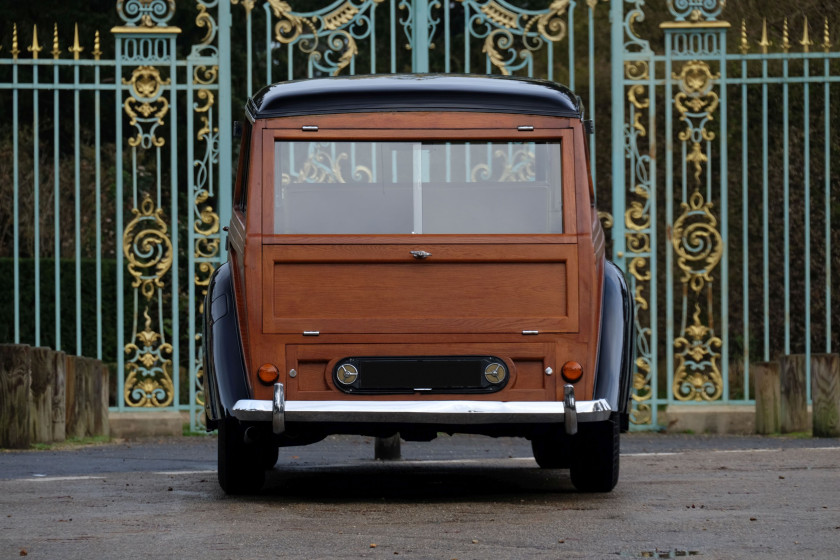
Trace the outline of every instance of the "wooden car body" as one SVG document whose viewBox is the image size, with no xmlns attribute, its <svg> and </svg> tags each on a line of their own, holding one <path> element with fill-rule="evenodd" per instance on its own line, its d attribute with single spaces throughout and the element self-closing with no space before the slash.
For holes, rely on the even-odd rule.
<svg viewBox="0 0 840 560">
<path fill-rule="evenodd" d="M 617 427 L 626 421 L 630 378 L 632 314 L 624 278 L 604 257 L 605 238 L 595 209 L 581 107 L 571 91 L 550 82 L 468 76 L 382 76 L 294 82 L 267 87 L 248 102 L 228 242 L 229 263 L 214 277 L 207 297 L 206 346 L 207 428 L 220 427 L 220 482 L 235 492 L 242 477 L 257 477 L 255 470 L 222 456 L 222 451 L 276 457 L 277 446 L 305 444 L 337 432 L 427 440 L 444 431 L 523 436 L 534 441 L 536 458 L 548 466 L 566 465 L 583 441 L 576 425 L 602 427 L 617 446 Z M 612 488 L 617 478 L 617 448 L 614 469 L 596 489 Z"/>
</svg>

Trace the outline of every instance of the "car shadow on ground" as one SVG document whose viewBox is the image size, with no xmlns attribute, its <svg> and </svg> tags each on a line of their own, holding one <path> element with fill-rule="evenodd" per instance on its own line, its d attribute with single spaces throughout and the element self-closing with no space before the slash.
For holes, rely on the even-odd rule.
<svg viewBox="0 0 840 560">
<path fill-rule="evenodd" d="M 329 467 L 279 464 L 266 474 L 266 482 L 259 495 L 269 499 L 280 497 L 306 501 L 328 501 L 332 502 L 377 500 L 434 501 L 446 502 L 468 500 L 511 502 L 520 502 L 524 496 L 570 494 L 575 492 L 569 478 L 568 470 L 542 470 L 535 466 L 516 464 L 524 461 L 514 459 L 506 461 L 495 460 L 491 465 L 460 464 L 448 465 L 425 465 L 414 462 L 373 462 L 366 464 Z"/>
</svg>

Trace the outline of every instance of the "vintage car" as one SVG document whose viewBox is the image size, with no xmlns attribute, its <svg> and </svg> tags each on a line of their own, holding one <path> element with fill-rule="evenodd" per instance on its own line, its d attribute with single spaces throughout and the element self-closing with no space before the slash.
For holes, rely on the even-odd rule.
<svg viewBox="0 0 840 560">
<path fill-rule="evenodd" d="M 205 306 L 205 376 L 207 429 L 218 429 L 218 480 L 226 493 L 257 492 L 278 458 L 278 447 L 310 444 L 336 433 L 430 441 L 439 434 L 466 433 L 529 438 L 540 468 L 569 468 L 572 483 L 579 491 L 611 491 L 619 475 L 619 432 L 627 423 L 632 357 L 632 305 L 622 272 L 605 259 L 605 238 L 594 203 L 586 140 L 593 123 L 584 121 L 580 100 L 569 90 L 553 82 L 515 78 L 441 75 L 395 75 L 315 79 L 275 84 L 262 89 L 247 102 L 227 245 L 229 258 L 211 279 Z"/>
</svg>

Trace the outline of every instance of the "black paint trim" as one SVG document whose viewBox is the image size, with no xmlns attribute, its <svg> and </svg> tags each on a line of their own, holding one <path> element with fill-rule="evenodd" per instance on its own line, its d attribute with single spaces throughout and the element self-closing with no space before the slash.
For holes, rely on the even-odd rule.
<svg viewBox="0 0 840 560">
<path fill-rule="evenodd" d="M 219 420 L 227 416 L 231 416 L 230 412 L 237 400 L 251 398 L 251 393 L 248 385 L 243 352 L 239 333 L 236 309 L 229 263 L 224 263 L 216 270 L 211 278 L 205 302 L 204 325 L 204 371 L 205 409 L 207 416 L 207 430 L 215 429 Z"/>
<path fill-rule="evenodd" d="M 634 311 L 628 287 L 622 271 L 613 263 L 606 260 L 602 301 L 600 335 L 595 388 L 595 398 L 605 398 L 613 409 L 626 416 L 629 412 L 629 401 L 632 376 L 634 345 L 633 346 Z"/>
<path fill-rule="evenodd" d="M 402 75 L 349 76 L 311 79 L 276 83 L 260 90 L 247 102 L 246 112 L 250 119 L 277 117 L 345 113 L 405 111 L 420 111 L 451 112 L 455 111 L 511 113 L 583 118 L 579 99 L 567 88 L 553 81 L 500 76 L 409 74 Z"/>
</svg>

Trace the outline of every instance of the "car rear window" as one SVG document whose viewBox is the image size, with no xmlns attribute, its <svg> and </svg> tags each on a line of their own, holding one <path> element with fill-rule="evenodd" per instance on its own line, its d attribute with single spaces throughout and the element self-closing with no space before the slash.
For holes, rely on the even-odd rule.
<svg viewBox="0 0 840 560">
<path fill-rule="evenodd" d="M 276 141 L 274 153 L 274 234 L 534 234 L 563 232 L 561 142 L 357 142 Z"/>
</svg>

